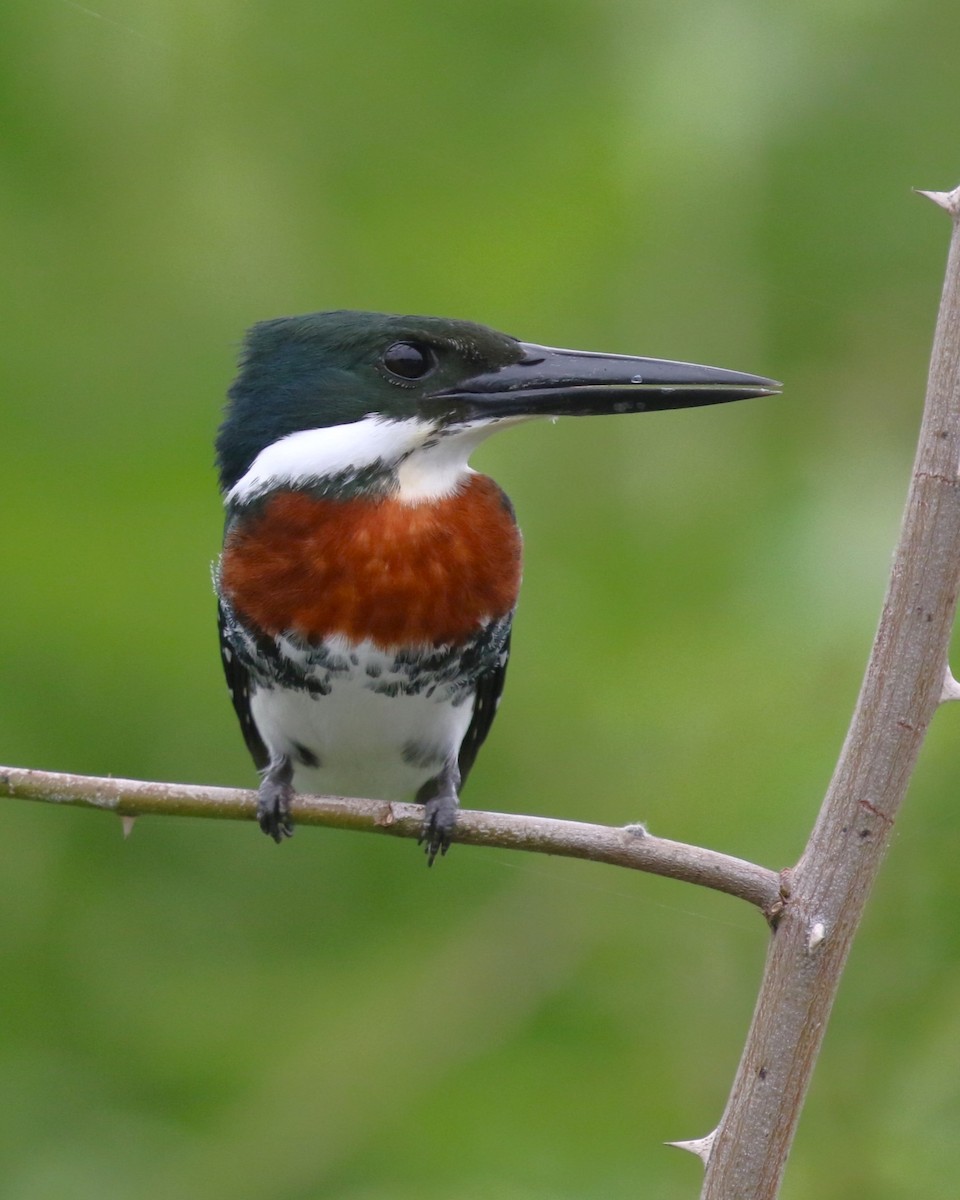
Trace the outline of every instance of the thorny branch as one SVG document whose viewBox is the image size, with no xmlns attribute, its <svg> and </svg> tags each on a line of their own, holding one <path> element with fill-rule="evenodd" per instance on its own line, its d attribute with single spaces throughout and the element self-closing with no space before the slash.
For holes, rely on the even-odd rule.
<svg viewBox="0 0 960 1200">
<path fill-rule="evenodd" d="M 752 1024 L 724 1115 L 715 1133 L 688 1146 L 707 1163 L 701 1200 L 775 1200 L 805 1096 L 849 950 L 930 722 L 940 702 L 957 698 L 958 688 L 948 668 L 947 657 L 960 586 L 960 205 L 960 188 L 951 193 L 925 193 L 953 216 L 953 232 L 930 367 L 924 413 L 908 499 L 878 629 L 855 710 L 835 772 L 805 851 L 790 878 L 790 897 L 772 938 Z"/>
</svg>

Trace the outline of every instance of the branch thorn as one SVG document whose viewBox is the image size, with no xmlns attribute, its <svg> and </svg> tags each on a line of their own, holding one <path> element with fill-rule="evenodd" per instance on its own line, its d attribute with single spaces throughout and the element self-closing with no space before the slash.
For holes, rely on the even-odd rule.
<svg viewBox="0 0 960 1200">
<path fill-rule="evenodd" d="M 665 1145 L 687 1151 L 697 1156 L 707 1166 L 717 1131 L 716 1129 L 704 1137 L 690 1140 L 666 1142 Z"/>
<path fill-rule="evenodd" d="M 917 194 L 928 198 L 955 218 L 960 217 L 960 187 L 950 192 L 944 192 L 919 189 L 914 189 Z"/>
</svg>

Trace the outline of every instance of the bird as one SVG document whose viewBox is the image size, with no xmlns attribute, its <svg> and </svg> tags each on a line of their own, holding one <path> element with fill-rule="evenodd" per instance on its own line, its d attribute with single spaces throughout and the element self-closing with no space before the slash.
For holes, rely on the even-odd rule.
<svg viewBox="0 0 960 1200">
<path fill-rule="evenodd" d="M 260 776 L 256 812 L 261 829 L 278 843 L 292 834 L 291 803 L 297 791 L 422 804 L 421 842 L 430 865 L 452 844 L 462 787 L 491 728 L 504 685 L 522 568 L 521 536 L 512 504 L 496 482 L 468 466 L 470 455 L 490 434 L 533 419 L 671 410 L 772 395 L 781 389 L 776 380 L 687 362 L 556 348 L 527 342 L 468 320 L 337 310 L 260 321 L 247 332 L 216 440 L 216 460 L 225 510 L 223 548 L 213 568 L 223 669 L 243 736 Z"/>
</svg>

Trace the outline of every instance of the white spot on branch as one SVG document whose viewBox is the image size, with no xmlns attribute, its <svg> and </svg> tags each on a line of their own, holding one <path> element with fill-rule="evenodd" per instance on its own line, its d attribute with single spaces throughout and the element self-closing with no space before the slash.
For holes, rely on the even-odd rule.
<svg viewBox="0 0 960 1200">
<path fill-rule="evenodd" d="M 953 676 L 949 666 L 945 670 L 941 693 L 939 700 L 940 703 L 956 700 L 960 700 L 960 684 Z"/>
</svg>

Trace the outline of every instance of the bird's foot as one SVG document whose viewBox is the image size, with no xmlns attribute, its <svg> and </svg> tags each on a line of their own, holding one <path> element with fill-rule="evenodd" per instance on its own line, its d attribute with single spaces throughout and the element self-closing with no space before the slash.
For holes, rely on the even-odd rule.
<svg viewBox="0 0 960 1200">
<path fill-rule="evenodd" d="M 424 802 L 424 820 L 418 844 L 424 845 L 428 866 L 432 866 L 438 854 L 442 856 L 446 854 L 450 846 L 458 812 L 458 799 L 455 792 L 443 791 Z"/>
<path fill-rule="evenodd" d="M 257 804 L 257 817 L 261 830 L 279 844 L 285 839 L 293 836 L 294 828 L 290 813 L 290 803 L 294 794 L 292 783 L 292 768 L 288 760 L 284 759 L 277 763 L 271 763 L 264 775 L 259 788 Z"/>
</svg>

